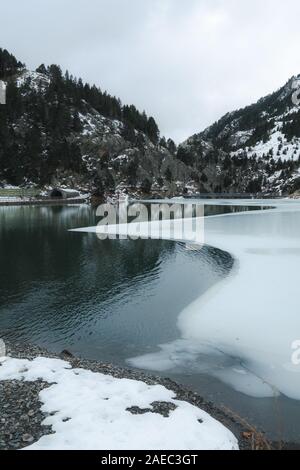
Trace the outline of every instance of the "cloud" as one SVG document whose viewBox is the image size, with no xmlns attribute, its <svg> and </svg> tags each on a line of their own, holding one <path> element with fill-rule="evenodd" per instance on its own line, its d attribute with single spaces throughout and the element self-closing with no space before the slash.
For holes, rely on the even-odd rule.
<svg viewBox="0 0 300 470">
<path fill-rule="evenodd" d="M 163 134 L 180 141 L 204 128 L 226 112 L 248 104 L 279 87 L 292 75 L 300 73 L 300 61 L 298 57 L 300 4 L 297 0 L 286 0 L 283 5 L 280 0 L 192 0 L 187 1 L 177 0 L 59 0 L 12 0 L 8 2 L 0 0 L 2 22 L 0 36 L 1 46 L 9 49 L 32 68 L 42 63 L 58 63 L 72 73 L 98 85 L 121 98 L 124 102 L 133 103 L 156 117 Z"/>
</svg>

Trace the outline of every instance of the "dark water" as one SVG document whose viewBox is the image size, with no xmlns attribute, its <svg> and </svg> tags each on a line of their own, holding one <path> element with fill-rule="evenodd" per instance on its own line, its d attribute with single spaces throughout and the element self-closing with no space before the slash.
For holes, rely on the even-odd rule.
<svg viewBox="0 0 300 470">
<path fill-rule="evenodd" d="M 94 210 L 86 206 L 61 206 L 36 207 L 21 206 L 17 207 L 0 207 L 0 335 L 12 339 L 31 342 L 57 352 L 67 349 L 86 358 L 112 362 L 128 366 L 126 362 L 128 358 L 154 351 L 158 345 L 177 339 L 180 335 L 176 326 L 176 321 L 181 311 L 189 304 L 230 272 L 233 262 L 229 254 L 207 247 L 199 251 L 191 251 L 184 244 L 162 241 L 136 241 L 112 240 L 100 241 L 94 234 L 72 233 L 69 229 L 89 226 L 97 224 Z M 248 419 L 252 423 L 268 431 L 273 438 L 283 437 L 292 440 L 299 435 L 299 407 L 297 402 L 283 398 L 274 400 L 253 399 L 234 391 L 214 378 L 203 375 L 184 374 L 174 371 L 170 377 L 186 384 L 217 404 L 224 404 Z M 231 211 L 236 209 L 220 207 L 210 208 L 207 215 Z M 278 432 L 284 426 L 281 437 Z"/>
<path fill-rule="evenodd" d="M 95 212 L 87 206 L 69 207 L 65 206 L 33 207 L 0 207 L 0 333 L 10 338 L 30 341 L 56 351 L 67 349 L 89 358 L 122 363 L 129 357 L 147 352 L 157 345 L 177 338 L 176 318 L 185 307 L 230 271 L 232 264 L 230 256 L 212 248 L 206 248 L 198 252 L 188 250 L 184 245 L 163 241 L 98 240 L 94 234 L 68 233 L 68 229 L 96 224 Z"/>
</svg>

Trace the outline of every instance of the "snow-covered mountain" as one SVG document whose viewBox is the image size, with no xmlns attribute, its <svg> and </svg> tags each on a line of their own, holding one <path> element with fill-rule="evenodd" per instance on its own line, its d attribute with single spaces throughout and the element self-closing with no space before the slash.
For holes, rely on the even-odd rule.
<svg viewBox="0 0 300 470">
<path fill-rule="evenodd" d="M 125 189 L 142 194 L 152 193 L 167 196 L 199 193 L 290 194 L 300 190 L 300 92 L 300 76 L 291 78 L 281 89 L 250 106 L 227 114 L 214 124 L 202 132 L 191 137 L 177 148 L 173 141 L 161 137 L 155 120 L 137 109 L 134 105 L 123 105 L 119 99 L 62 71 L 56 64 L 46 67 L 42 64 L 36 71 L 30 71 L 5 50 L 0 49 L 0 78 L 6 85 L 6 106 L 0 106 L 0 185 L 66 186 L 88 191 L 100 195 Z"/>
<path fill-rule="evenodd" d="M 30 71 L 6 51 L 0 50 L 0 77 L 7 85 L 7 105 L 0 108 L 0 184 L 50 186 L 62 186 L 83 189 L 98 195 L 124 189 L 148 193 L 152 191 L 163 191 L 167 195 L 182 193 L 191 178 L 192 169 L 176 158 L 176 146 L 172 140 L 160 139 L 159 130 L 154 119 L 139 111 L 133 106 L 122 105 L 121 101 L 96 87 L 86 84 L 67 73 L 63 74 L 59 66 L 53 65 L 46 67 L 42 65 L 35 71 Z"/>
<path fill-rule="evenodd" d="M 242 109 L 227 114 L 214 124 L 199 134 L 193 136 L 181 145 L 181 150 L 190 155 L 191 160 L 201 166 L 207 177 L 204 181 L 207 190 L 213 190 L 247 192 L 258 192 L 289 193 L 300 189 L 300 173 L 299 169 L 300 157 L 300 76 L 290 79 L 284 86 L 274 93 L 261 99 L 257 103 Z"/>
</svg>

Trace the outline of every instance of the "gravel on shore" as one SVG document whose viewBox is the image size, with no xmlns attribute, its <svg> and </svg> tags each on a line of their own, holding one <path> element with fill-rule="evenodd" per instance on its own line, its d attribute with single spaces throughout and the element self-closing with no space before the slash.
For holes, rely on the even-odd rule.
<svg viewBox="0 0 300 470">
<path fill-rule="evenodd" d="M 249 450 L 254 448 L 263 449 L 269 446 L 263 435 L 256 433 L 236 417 L 217 408 L 211 403 L 205 401 L 202 397 L 167 378 L 154 377 L 137 370 L 126 369 L 110 364 L 87 360 L 74 357 L 66 351 L 58 355 L 33 345 L 17 343 L 6 341 L 7 355 L 14 358 L 32 360 L 38 357 L 44 357 L 62 359 L 70 363 L 73 368 L 80 368 L 112 376 L 116 378 L 125 378 L 144 382 L 150 385 L 159 384 L 174 392 L 176 399 L 188 402 L 195 406 L 199 407 L 232 431 L 239 441 L 240 450 Z M 39 392 L 50 385 L 40 381 L 34 382 L 0 381 L 0 450 L 14 450 L 24 448 L 37 441 L 44 435 L 50 434 L 52 429 L 42 424 L 47 415 L 41 411 L 41 403 L 39 399 Z M 170 404 L 166 403 L 156 403 L 153 412 L 162 414 L 164 416 L 171 411 Z M 142 413 L 148 411 L 134 408 L 129 411 L 133 413 Z M 275 443 L 274 448 L 278 448 Z"/>
</svg>

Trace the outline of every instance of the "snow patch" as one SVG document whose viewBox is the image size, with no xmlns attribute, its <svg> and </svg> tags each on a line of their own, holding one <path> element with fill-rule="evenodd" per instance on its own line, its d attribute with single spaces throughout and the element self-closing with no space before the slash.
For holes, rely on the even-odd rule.
<svg viewBox="0 0 300 470">
<path fill-rule="evenodd" d="M 0 367 L 0 380 L 15 380 L 33 382 L 41 379 L 51 385 L 40 393 L 42 404 L 42 412 L 50 414 L 42 424 L 52 426 L 54 434 L 44 436 L 36 443 L 27 448 L 31 450 L 149 450 L 238 450 L 238 442 L 232 433 L 202 410 L 186 402 L 175 400 L 173 392 L 160 385 L 151 386 L 139 381 L 124 379 L 117 379 L 110 376 L 81 369 L 72 369 L 69 363 L 59 360 L 40 357 L 32 361 L 19 359 L 5 358 Z M 151 411 L 154 402 L 170 402 L 175 408 L 167 418 Z M 149 410 L 144 414 L 134 415 L 127 409 L 137 407 L 143 410 Z"/>
<path fill-rule="evenodd" d="M 36 91 L 36 92 L 40 91 L 44 92 L 49 85 L 50 83 L 50 79 L 46 75 L 36 72 L 25 70 L 17 80 L 17 86 L 20 87 L 26 84 L 27 81 L 30 81 L 30 87 Z"/>
</svg>

